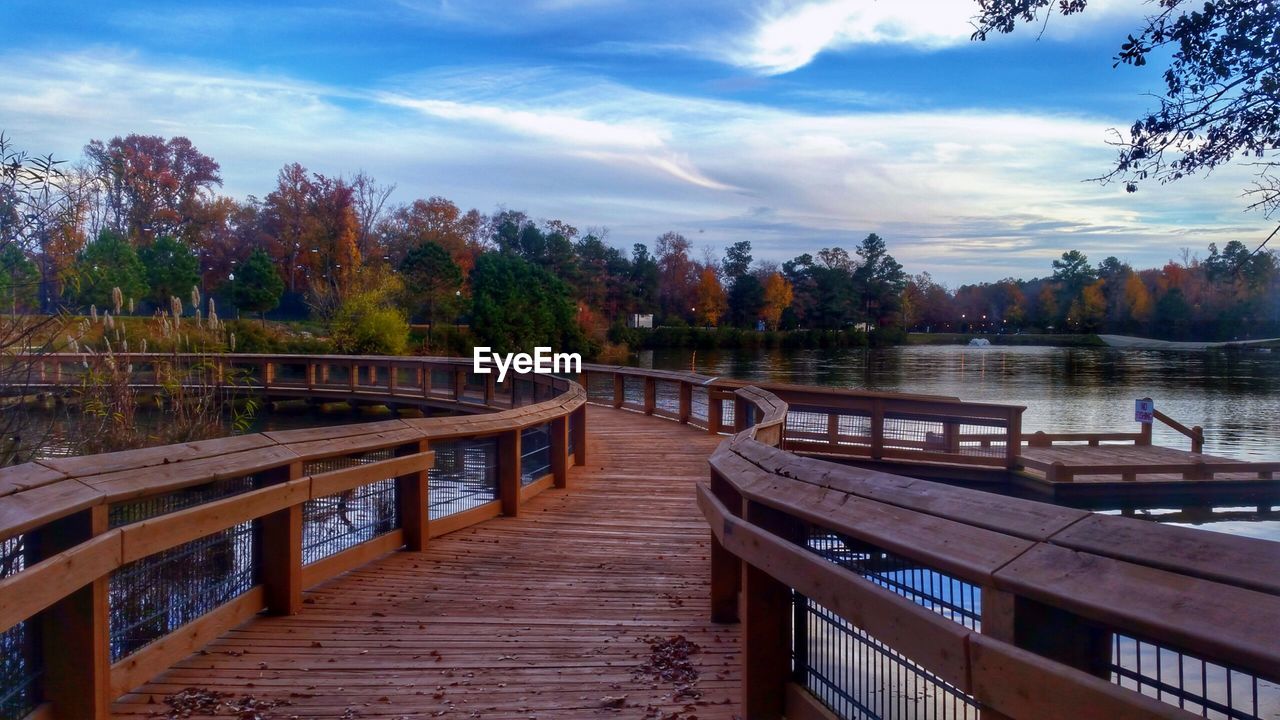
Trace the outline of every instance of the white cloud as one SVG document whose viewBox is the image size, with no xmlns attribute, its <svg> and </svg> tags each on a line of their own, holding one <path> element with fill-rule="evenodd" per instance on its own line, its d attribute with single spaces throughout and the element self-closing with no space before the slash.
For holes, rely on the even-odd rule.
<svg viewBox="0 0 1280 720">
<path fill-rule="evenodd" d="M 965 0 L 811 0 L 791 1 L 776 0 L 758 11 L 755 25 L 741 37 L 721 38 L 709 46 L 728 48 L 714 53 L 730 63 L 768 75 L 787 73 L 808 65 L 819 53 L 863 45 L 907 45 L 923 50 L 933 50 L 969 42 L 974 29 L 972 21 L 978 11 L 978 4 Z M 1141 3 L 1136 0 L 1098 0 L 1090 3 L 1087 12 L 1071 17 L 1053 17 L 1046 27 L 1046 36 L 1050 38 L 1068 37 L 1089 27 L 1115 21 L 1117 17 L 1134 18 L 1141 16 Z M 1023 36 L 1037 37 L 1037 28 L 1024 28 Z"/>
<path fill-rule="evenodd" d="M 532 71 L 521 76 L 520 93 L 502 93 L 501 68 L 403 79 L 371 92 L 218 71 L 207 67 L 157 67 L 136 56 L 90 52 L 60 56 L 0 56 L 0 113 L 6 131 L 26 150 L 74 158 L 87 140 L 134 132 L 185 136 L 222 163 L 227 193 L 264 195 L 281 165 L 296 161 L 327 175 L 364 169 L 399 186 L 396 201 L 441 194 L 465 206 L 488 210 L 501 203 L 541 217 L 560 217 L 579 226 L 608 225 L 616 243 L 648 242 L 670 228 L 714 246 L 749 238 L 761 258 L 782 259 L 830 245 L 850 246 L 868 232 L 879 232 L 906 266 L 952 281 L 1044 272 L 1050 258 L 1073 246 L 1095 255 L 1114 254 L 1146 266 L 1174 257 L 1182 247 L 1253 237 L 1236 195 L 1246 183 L 1242 169 L 1225 167 L 1209 179 L 1195 178 L 1128 196 L 1119 188 L 1079 182 L 1104 170 L 1112 155 L 1103 143 L 1109 118 L 1006 112 L 869 112 L 811 115 L 792 110 L 642 91 L 593 78 Z"/>
</svg>

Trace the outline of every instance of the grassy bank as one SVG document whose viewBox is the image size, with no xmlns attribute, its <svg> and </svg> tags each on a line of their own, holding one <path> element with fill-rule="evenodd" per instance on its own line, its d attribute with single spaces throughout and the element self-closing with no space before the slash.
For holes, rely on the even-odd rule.
<svg viewBox="0 0 1280 720">
<path fill-rule="evenodd" d="M 989 340 L 992 345 L 1015 346 L 1099 347 L 1107 346 L 1096 334 L 977 334 L 955 333 L 909 333 L 906 338 L 906 343 L 913 345 L 966 345 L 971 339 L 980 338 Z"/>
</svg>

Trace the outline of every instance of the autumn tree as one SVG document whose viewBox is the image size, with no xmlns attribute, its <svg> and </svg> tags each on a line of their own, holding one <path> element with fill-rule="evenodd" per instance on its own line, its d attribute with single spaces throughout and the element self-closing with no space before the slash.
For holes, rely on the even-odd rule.
<svg viewBox="0 0 1280 720">
<path fill-rule="evenodd" d="M 444 248 L 465 277 L 470 271 L 479 252 L 478 240 L 486 220 L 476 209 L 463 214 L 453 202 L 441 197 L 432 197 L 425 200 L 420 199 L 392 211 L 382 227 L 381 233 L 385 239 L 387 253 L 393 265 L 399 265 L 411 250 L 425 243 L 434 243 Z"/>
<path fill-rule="evenodd" d="M 718 325 L 727 308 L 726 296 L 714 268 L 706 267 L 701 270 L 696 288 L 695 303 L 695 316 L 699 324 L 709 327 Z"/>
<path fill-rule="evenodd" d="M 156 237 L 169 236 L 193 242 L 200 231 L 197 221 L 200 205 L 207 201 L 213 188 L 222 184 L 219 164 L 196 149 L 190 140 L 184 137 L 165 138 L 157 136 L 131 134 L 106 141 L 92 140 L 85 148 L 85 153 L 102 184 L 108 227 L 123 236 L 136 246 L 148 244 Z"/>
<path fill-rule="evenodd" d="M 763 297 L 764 301 L 760 313 L 768 329 L 776 330 L 779 326 L 783 314 L 790 306 L 794 297 L 792 285 L 778 271 L 769 275 L 764 283 L 763 290 Z"/>
<path fill-rule="evenodd" d="M 1129 328 L 1144 327 L 1150 319 L 1153 311 L 1151 294 L 1141 277 L 1136 273 L 1131 273 L 1124 279 L 1123 300 Z"/>
<path fill-rule="evenodd" d="M 689 255 L 692 245 L 685 237 L 675 232 L 666 232 L 657 239 L 654 253 L 659 273 L 659 302 L 662 315 L 669 318 L 688 317 L 696 303 L 697 287 L 700 281 L 700 276 L 696 265 Z"/>
</svg>

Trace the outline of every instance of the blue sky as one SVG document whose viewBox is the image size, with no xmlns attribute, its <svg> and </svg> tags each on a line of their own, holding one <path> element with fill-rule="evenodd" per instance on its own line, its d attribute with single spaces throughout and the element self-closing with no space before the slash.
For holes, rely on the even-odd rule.
<svg viewBox="0 0 1280 720">
<path fill-rule="evenodd" d="M 0 25 L 14 29 L 0 58 L 0 127 L 27 150 L 75 158 L 88 140 L 133 132 L 185 136 L 222 164 L 226 194 L 265 196 L 282 164 L 295 161 L 326 175 L 366 171 L 398 186 L 392 201 L 439 195 L 488 213 L 501 206 L 586 227 L 608 227 L 610 241 L 625 248 L 673 229 L 716 251 L 739 239 L 752 240 L 757 258 L 782 260 L 829 245 L 851 247 L 869 232 L 879 232 L 910 272 L 928 271 L 949 284 L 1046 273 L 1051 259 L 1071 247 L 1148 267 L 1232 238 L 1252 241 L 1264 234 L 1262 217 L 1241 212 L 1247 173 L 1234 168 L 1129 195 L 1118 186 L 1081 182 L 1105 171 L 1112 156 L 1105 139 L 1155 102 L 1143 94 L 1158 89 L 1160 67 L 1111 69 L 1115 49 L 1151 6 L 1137 0 L 1091 0 L 1087 13 L 984 43 L 969 42 L 976 3 L 965 0 L 866 0 L 646 2 L 623 0 L 420 0 L 349 2 L 93 3 L 11 0 L 0 5 Z"/>
</svg>

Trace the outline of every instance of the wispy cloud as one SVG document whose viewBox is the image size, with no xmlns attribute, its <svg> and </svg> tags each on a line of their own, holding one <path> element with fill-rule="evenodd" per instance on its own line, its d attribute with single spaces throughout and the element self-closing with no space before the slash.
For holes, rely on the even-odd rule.
<svg viewBox="0 0 1280 720">
<path fill-rule="evenodd" d="M 941 49 L 969 42 L 974 28 L 972 21 L 978 10 L 976 3 L 954 0 L 775 0 L 756 10 L 754 26 L 739 37 L 720 38 L 714 45 L 716 55 L 734 65 L 769 75 L 788 73 L 810 64 L 820 53 L 868 45 L 902 45 L 925 51 Z M 1137 17 L 1141 12 L 1138 0 L 1099 0 L 1090 3 L 1088 13 L 1068 18 L 1056 18 L 1044 27 L 1048 38 L 1067 37 L 1086 28 L 1114 21 L 1117 16 Z M 1023 35 L 1036 36 L 1033 28 Z"/>
<path fill-rule="evenodd" d="M 486 210 L 500 203 L 585 226 L 610 226 L 615 243 L 647 242 L 666 229 L 676 229 L 712 246 L 752 239 L 759 257 L 780 260 L 827 245 L 851 245 L 868 232 L 880 232 L 911 270 L 929 269 L 946 279 L 992 279 L 992 274 L 1033 274 L 1061 251 L 1076 246 L 1094 255 L 1115 254 L 1141 264 L 1162 263 L 1184 245 L 1200 248 L 1211 239 L 1249 238 L 1250 228 L 1234 210 L 1243 175 L 1228 167 L 1214 177 L 1128 195 L 1119 188 L 1080 182 L 1111 162 L 1103 134 L 1116 121 L 1108 117 L 980 110 L 920 112 L 863 108 L 845 114 L 828 108 L 820 113 L 643 90 L 597 77 L 543 69 L 476 68 L 390 78 L 372 90 L 226 71 L 215 66 L 159 64 L 143 56 L 100 50 L 62 55 L 0 55 L 0 115 L 9 133 L 30 150 L 74 157 L 86 140 L 133 132 L 186 135 L 222 163 L 228 193 L 263 195 L 281 164 L 296 161 L 327 174 L 365 169 L 400 186 L 398 200 L 437 194 Z"/>
</svg>

